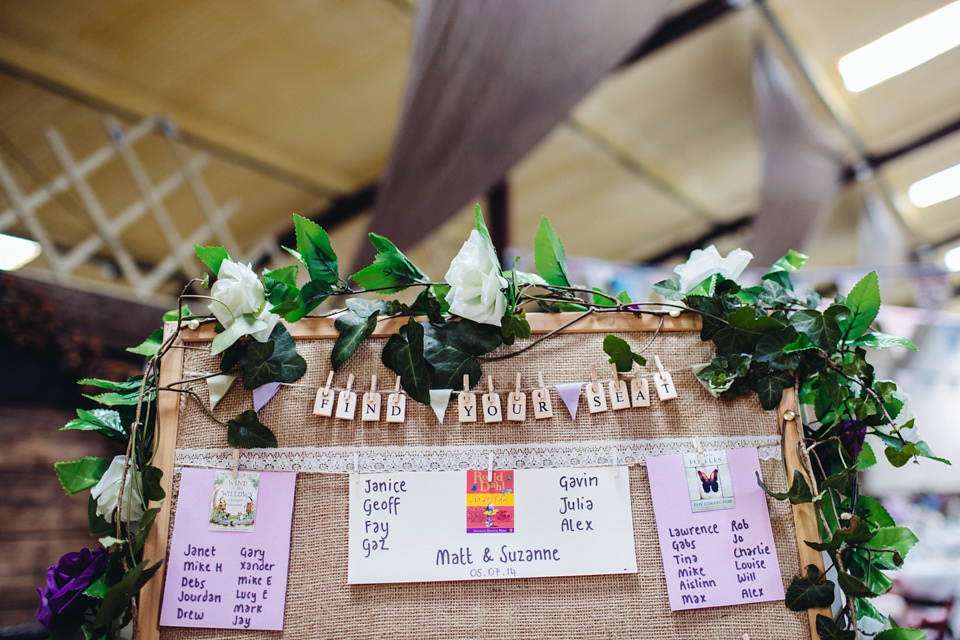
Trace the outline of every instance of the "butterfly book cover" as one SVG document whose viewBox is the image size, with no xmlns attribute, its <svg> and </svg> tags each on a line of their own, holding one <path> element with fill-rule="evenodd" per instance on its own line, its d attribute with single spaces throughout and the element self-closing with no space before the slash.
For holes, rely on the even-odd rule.
<svg viewBox="0 0 960 640">
<path fill-rule="evenodd" d="M 688 453 L 683 456 L 685 471 L 692 512 L 698 512 L 735 508 L 735 501 L 726 451 L 713 451 L 700 453 Z"/>
<path fill-rule="evenodd" d="M 489 477 L 486 470 L 467 470 L 466 511 L 466 533 L 513 533 L 515 524 L 514 503 L 514 470 L 496 470 Z"/>
</svg>

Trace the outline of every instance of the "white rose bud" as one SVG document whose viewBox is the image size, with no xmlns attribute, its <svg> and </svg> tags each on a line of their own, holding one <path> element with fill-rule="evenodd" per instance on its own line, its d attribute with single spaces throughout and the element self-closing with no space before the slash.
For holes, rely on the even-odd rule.
<svg viewBox="0 0 960 640">
<path fill-rule="evenodd" d="M 214 338 L 211 353 L 215 355 L 223 351 L 244 335 L 250 335 L 259 342 L 266 342 L 280 318 L 267 310 L 267 304 L 263 285 L 250 266 L 228 260 L 223 260 L 210 293 L 215 300 L 208 303 L 209 310 L 225 329 Z"/>
<path fill-rule="evenodd" d="M 705 280 L 716 274 L 721 275 L 728 279 L 735 280 L 740 276 L 753 257 L 752 253 L 738 248 L 730 252 L 727 257 L 721 257 L 714 244 L 703 250 L 693 250 L 688 261 L 675 267 L 674 271 L 680 278 L 680 288 L 684 293 L 688 293 Z"/>
<path fill-rule="evenodd" d="M 114 458 L 106 471 L 99 481 L 90 491 L 97 504 L 95 512 L 112 524 L 120 492 L 120 485 L 125 463 L 125 455 L 119 455 Z M 124 494 L 120 515 L 121 521 L 126 523 L 139 522 L 144 514 L 144 504 L 141 487 L 134 477 L 134 466 L 132 461 L 127 471 L 127 475 L 123 490 Z"/>
<path fill-rule="evenodd" d="M 494 248 L 474 229 L 452 262 L 444 278 L 451 288 L 446 297 L 451 312 L 461 317 L 480 323 L 501 326 L 501 319 L 506 311 L 507 299 L 502 289 L 508 286 L 507 280 L 502 276 Z"/>
</svg>

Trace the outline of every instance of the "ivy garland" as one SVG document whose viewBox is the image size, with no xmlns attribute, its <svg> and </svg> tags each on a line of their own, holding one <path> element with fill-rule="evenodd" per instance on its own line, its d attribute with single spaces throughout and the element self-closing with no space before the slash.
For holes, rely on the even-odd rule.
<svg viewBox="0 0 960 640">
<path fill-rule="evenodd" d="M 331 354 L 331 367 L 340 369 L 383 318 L 408 317 L 408 321 L 384 345 L 382 359 L 412 399 L 428 404 L 430 388 L 460 389 L 466 374 L 472 387 L 482 378 L 481 362 L 519 355 L 553 333 L 513 350 L 491 355 L 497 348 L 531 336 L 525 310 L 580 312 L 571 323 L 595 312 L 664 313 L 663 308 L 688 309 L 703 316 L 701 338 L 716 345 L 716 357 L 694 370 L 707 389 L 721 399 L 755 392 L 765 410 L 777 407 L 785 389 L 799 386 L 804 440 L 800 459 L 811 459 L 811 484 L 797 471 L 787 492 L 767 494 L 794 504 L 814 503 L 821 537 L 805 544 L 828 555 L 832 565 L 824 575 L 811 565 L 793 579 L 786 592 L 786 606 L 795 611 L 834 605 L 835 581 L 845 596 L 833 616 L 817 616 L 816 629 L 822 639 L 854 639 L 868 618 L 878 640 L 924 638 L 923 632 L 896 628 L 868 602 L 893 586 L 885 571 L 899 567 L 917 539 L 906 527 L 898 526 L 877 500 L 860 494 L 857 472 L 876 463 L 876 445 L 896 468 L 918 457 L 936 458 L 917 433 L 895 382 L 876 379 L 865 350 L 915 346 L 908 341 L 871 330 L 881 304 L 877 276 L 871 273 L 824 309 L 815 291 L 798 297 L 790 278 L 807 259 L 793 250 L 772 266 L 755 287 L 741 287 L 735 281 L 746 262 L 731 270 L 716 253 L 697 252 L 696 283 L 677 276 L 653 285 L 667 302 L 632 302 L 628 296 L 575 286 L 570 280 L 563 244 L 544 217 L 533 242 L 538 274 L 501 269 L 478 205 L 475 228 L 442 282 L 433 282 L 386 238 L 370 234 L 378 252 L 372 264 L 345 281 L 326 231 L 306 218 L 294 216 L 297 250 L 288 249 L 305 268 L 309 280 L 299 288 L 297 265 L 263 272 L 261 281 L 249 267 L 232 262 L 222 247 L 196 247 L 198 255 L 216 277 L 209 295 L 188 295 L 190 285 L 211 286 L 210 274 L 185 286 L 180 307 L 162 318 L 178 327 L 165 341 L 160 329 L 130 351 L 146 358 L 145 374 L 121 382 L 93 379 L 79 381 L 104 391 L 89 398 L 104 408 L 82 411 L 62 429 L 92 431 L 127 445 L 127 455 L 57 463 L 55 471 L 68 494 L 91 489 L 88 505 L 90 532 L 102 547 L 68 554 L 49 571 L 38 617 L 55 639 L 72 638 L 80 629 L 88 640 L 131 636 L 136 615 L 136 594 L 158 569 L 161 559 L 143 557 L 144 541 L 159 510 L 146 505 L 165 498 L 159 469 L 153 465 L 158 390 L 193 394 L 185 380 L 160 389 L 159 370 L 181 327 L 197 328 L 201 322 L 217 322 L 213 352 L 221 354 L 220 370 L 238 375 L 248 391 L 270 382 L 294 382 L 306 373 L 306 365 L 284 324 L 299 321 L 330 297 L 345 297 L 345 308 L 332 311 L 338 336 Z M 208 414 L 224 428 L 229 447 L 277 447 L 274 433 L 249 409 L 225 423 Z M 611 334 L 602 343 L 610 361 L 623 373 L 647 361 L 624 340 Z M 418 288 L 412 303 L 351 297 L 363 293 L 393 294 Z M 213 316 L 192 314 L 183 300 L 205 299 Z"/>
</svg>

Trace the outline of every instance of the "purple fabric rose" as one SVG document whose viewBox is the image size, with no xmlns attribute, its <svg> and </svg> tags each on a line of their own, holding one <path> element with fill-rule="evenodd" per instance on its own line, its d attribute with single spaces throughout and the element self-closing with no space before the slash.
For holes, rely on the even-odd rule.
<svg viewBox="0 0 960 640">
<path fill-rule="evenodd" d="M 104 548 L 97 548 L 93 550 L 87 549 L 68 553 L 61 557 L 58 563 L 48 569 L 45 589 L 37 589 L 41 599 L 37 619 L 49 632 L 63 623 L 68 623 L 70 618 L 81 615 L 87 600 L 82 593 L 105 572 L 108 559 L 108 551 Z"/>
</svg>

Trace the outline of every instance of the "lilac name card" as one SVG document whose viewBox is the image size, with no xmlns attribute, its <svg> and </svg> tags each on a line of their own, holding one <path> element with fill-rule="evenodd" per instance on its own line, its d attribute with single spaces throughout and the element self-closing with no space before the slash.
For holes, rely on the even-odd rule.
<svg viewBox="0 0 960 640">
<path fill-rule="evenodd" d="M 160 622 L 164 626 L 236 629 L 282 630 L 285 602 L 296 474 L 264 472 L 247 474 L 256 478 L 257 491 L 246 514 L 224 517 L 222 508 L 232 496 L 227 496 L 222 501 L 218 493 L 223 472 L 212 469 L 183 468 L 182 473 L 173 534 L 167 566 Z M 247 522 L 253 517 L 252 528 Z"/>
<path fill-rule="evenodd" d="M 677 455 L 647 458 L 650 486 L 671 610 L 679 610 L 743 604 L 784 599 L 784 589 L 765 494 L 758 484 L 756 474 L 760 472 L 758 452 L 754 447 L 707 453 L 699 461 L 697 454 Z"/>
</svg>

